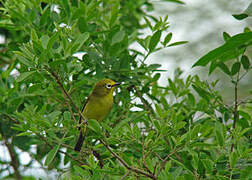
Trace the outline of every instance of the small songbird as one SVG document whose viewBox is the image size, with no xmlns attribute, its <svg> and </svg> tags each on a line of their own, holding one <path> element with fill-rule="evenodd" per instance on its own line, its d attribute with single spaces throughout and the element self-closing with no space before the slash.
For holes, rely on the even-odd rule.
<svg viewBox="0 0 252 180">
<path fill-rule="evenodd" d="M 80 133 L 79 138 L 76 144 L 74 149 L 77 151 L 80 151 L 83 143 L 85 139 L 86 129 L 84 132 L 84 127 L 83 127 L 88 121 L 88 119 L 94 119 L 98 121 L 99 122 L 103 120 L 111 110 L 113 103 L 113 92 L 116 86 L 120 85 L 120 83 L 116 83 L 116 82 L 110 79 L 104 79 L 99 81 L 98 81 L 94 87 L 92 92 L 90 96 L 88 98 L 82 109 L 82 114 L 85 119 L 80 118 Z"/>
</svg>

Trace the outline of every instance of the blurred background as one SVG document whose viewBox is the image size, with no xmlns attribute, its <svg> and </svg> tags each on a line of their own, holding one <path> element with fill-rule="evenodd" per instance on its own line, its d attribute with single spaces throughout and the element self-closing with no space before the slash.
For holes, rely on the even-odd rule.
<svg viewBox="0 0 252 180">
<path fill-rule="evenodd" d="M 207 68 L 191 68 L 194 63 L 201 57 L 211 50 L 219 46 L 224 43 L 222 33 L 226 32 L 233 35 L 243 32 L 245 27 L 252 27 L 252 17 L 244 19 L 246 20 L 239 21 L 232 17 L 232 14 L 238 14 L 244 11 L 252 1 L 248 0 L 182 0 L 186 3 L 184 5 L 156 0 L 149 1 L 154 4 L 154 10 L 150 13 L 157 18 L 167 15 L 170 23 L 170 27 L 169 29 L 173 34 L 172 42 L 181 41 L 190 41 L 187 44 L 179 46 L 167 48 L 156 53 L 148 57 L 146 63 L 159 63 L 163 65 L 160 69 L 168 70 L 162 74 L 160 81 L 160 85 L 167 85 L 167 81 L 168 77 L 172 77 L 175 69 L 179 67 L 184 71 L 183 76 L 185 77 L 191 74 L 199 73 L 201 77 L 209 80 L 210 81 L 220 77 L 221 81 L 218 86 L 227 102 L 232 102 L 232 93 L 229 89 L 232 85 L 230 81 L 226 79 L 224 74 L 217 70 L 209 78 Z M 252 75 L 248 74 L 241 83 L 240 93 L 240 97 L 247 96 L 252 86 Z M 25 172 L 27 173 L 46 178 L 53 178 L 55 174 L 48 174 L 42 169 L 31 169 Z M 5 146 L 0 145 L 0 161 L 9 161 L 10 159 L 9 154 Z M 16 151 L 21 154 L 22 163 L 29 162 L 30 158 L 28 153 Z M 6 39 L 0 29 L 0 46 L 5 43 Z M 141 49 L 141 48 L 136 42 L 131 47 Z M 147 29 L 142 32 L 145 34 L 151 33 Z M 249 57 L 252 57 L 252 49 L 249 52 Z M 2 61 L 1 54 L 1 47 L 0 50 L 0 61 Z M 4 63 L 0 62 L 0 65 Z"/>
<path fill-rule="evenodd" d="M 227 103 L 232 102 L 232 97 L 233 93 L 229 90 L 232 84 L 224 74 L 217 69 L 209 78 L 207 68 L 191 68 L 194 63 L 201 57 L 210 51 L 218 47 L 224 43 L 222 33 L 226 32 L 232 36 L 239 33 L 243 32 L 245 27 L 252 28 L 252 18 L 250 17 L 240 21 L 236 20 L 231 14 L 240 14 L 248 7 L 251 2 L 250 0 L 184 0 L 185 4 L 181 5 L 173 3 L 162 2 L 153 0 L 154 8 L 152 15 L 156 17 L 163 17 L 168 14 L 168 17 L 170 24 L 169 30 L 173 33 L 172 41 L 190 41 L 186 44 L 169 48 L 157 52 L 149 57 L 148 58 L 147 62 L 152 63 L 161 63 L 163 69 L 167 70 L 167 73 L 163 73 L 160 83 L 163 85 L 167 85 L 167 77 L 172 77 L 173 72 L 177 67 L 181 68 L 184 72 L 183 76 L 186 76 L 190 74 L 200 73 L 201 78 L 212 80 L 219 78 L 221 80 L 217 87 L 218 87 Z M 240 94 L 241 98 L 247 96 L 252 88 L 252 73 L 250 72 L 241 82 Z M 250 58 L 252 54 L 252 48 L 248 52 Z"/>
</svg>

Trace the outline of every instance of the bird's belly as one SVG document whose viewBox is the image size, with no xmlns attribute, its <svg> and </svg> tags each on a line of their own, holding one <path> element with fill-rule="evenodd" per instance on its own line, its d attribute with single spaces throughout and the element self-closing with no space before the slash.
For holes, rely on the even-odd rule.
<svg viewBox="0 0 252 180">
<path fill-rule="evenodd" d="M 110 110 L 112 106 L 113 100 L 111 102 L 111 99 L 107 98 L 104 98 L 100 99 L 90 99 L 90 102 L 88 102 L 85 109 L 84 110 L 84 114 L 82 115 L 88 119 L 97 119 L 95 120 L 100 121 L 102 120 L 106 117 Z M 91 104 L 92 106 L 89 105 Z"/>
</svg>

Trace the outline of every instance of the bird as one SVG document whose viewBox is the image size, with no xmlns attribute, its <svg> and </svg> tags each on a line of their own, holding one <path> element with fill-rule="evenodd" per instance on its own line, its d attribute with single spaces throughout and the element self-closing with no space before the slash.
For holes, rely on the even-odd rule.
<svg viewBox="0 0 252 180">
<path fill-rule="evenodd" d="M 81 112 L 84 119 L 80 118 L 79 122 L 80 126 L 79 128 L 80 132 L 79 137 L 74 149 L 76 151 L 80 151 L 83 143 L 84 142 L 87 131 L 86 127 L 84 128 L 83 126 L 88 123 L 88 119 L 94 119 L 100 122 L 107 116 L 111 109 L 113 104 L 113 94 L 115 87 L 116 87 L 121 84 L 110 79 L 102 79 L 96 83 L 92 91 L 92 92 L 87 99 L 83 107 Z"/>
</svg>

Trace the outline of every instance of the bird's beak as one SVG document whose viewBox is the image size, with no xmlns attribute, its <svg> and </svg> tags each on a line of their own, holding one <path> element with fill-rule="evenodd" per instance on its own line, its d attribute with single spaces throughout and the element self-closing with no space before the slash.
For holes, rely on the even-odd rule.
<svg viewBox="0 0 252 180">
<path fill-rule="evenodd" d="M 121 83 L 116 82 L 116 83 L 111 86 L 114 87 L 120 85 Z"/>
</svg>

